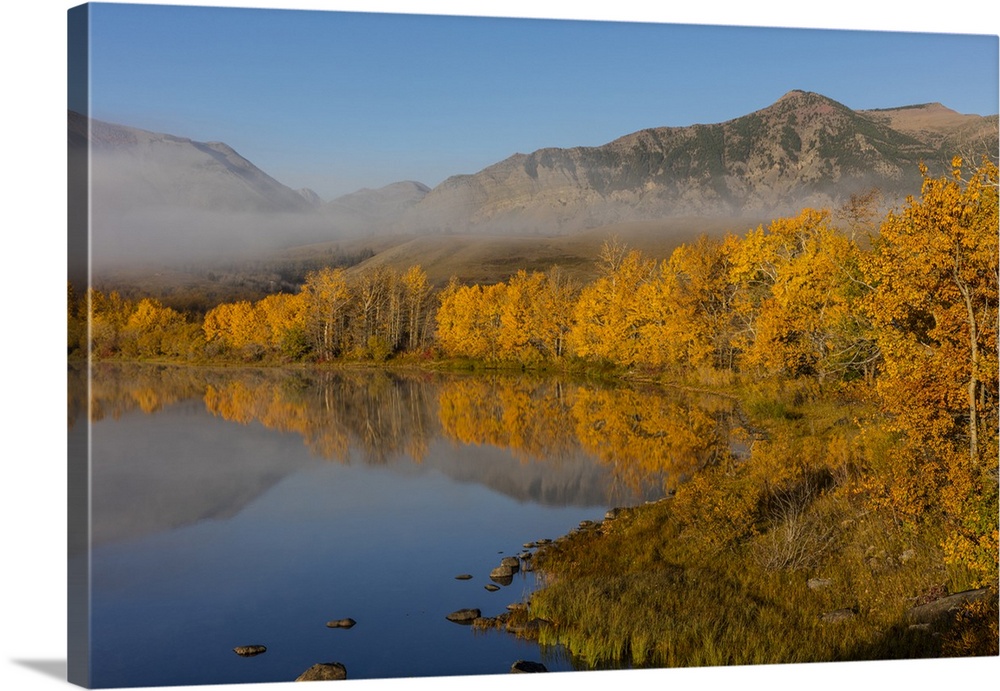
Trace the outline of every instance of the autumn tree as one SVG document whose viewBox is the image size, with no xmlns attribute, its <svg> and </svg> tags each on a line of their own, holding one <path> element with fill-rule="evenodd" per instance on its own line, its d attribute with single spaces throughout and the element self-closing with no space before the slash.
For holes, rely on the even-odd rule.
<svg viewBox="0 0 1000 691">
<path fill-rule="evenodd" d="M 642 327 L 648 317 L 640 300 L 640 288 L 655 277 L 657 264 L 636 250 L 626 251 L 617 243 L 610 241 L 604 244 L 599 259 L 602 275 L 595 281 L 583 288 L 576 302 L 569 339 L 575 356 L 590 359 L 602 359 L 628 366 L 635 363 L 642 336 Z"/>
<path fill-rule="evenodd" d="M 491 360 L 497 359 L 499 353 L 497 338 L 500 332 L 501 320 L 500 306 L 503 302 L 506 285 L 502 283 L 484 287 L 479 285 L 463 286 L 453 279 L 439 295 L 439 305 L 436 316 L 438 341 L 445 354 L 452 356 L 461 356 Z"/>
<path fill-rule="evenodd" d="M 735 328 L 734 344 L 740 353 L 740 368 L 766 376 L 815 376 L 822 380 L 831 375 L 845 376 L 870 366 L 875 356 L 866 324 L 858 321 L 860 299 L 866 292 L 866 284 L 858 279 L 858 246 L 831 224 L 830 213 L 824 210 L 805 209 L 797 217 L 777 219 L 750 232 L 742 239 L 731 238 L 727 241 L 731 280 L 733 284 L 732 308 Z"/>
<path fill-rule="evenodd" d="M 202 327 L 207 345 L 218 348 L 218 352 L 235 352 L 248 359 L 257 359 L 263 354 L 268 337 L 268 330 L 260 314 L 251 302 L 244 300 L 231 303 L 221 303 L 208 312 L 203 320 Z"/>
<path fill-rule="evenodd" d="M 731 300 L 734 289 L 729 280 L 729 262 L 721 241 L 702 235 L 695 243 L 682 245 L 675 249 L 668 260 L 660 265 L 658 278 L 640 288 L 639 302 L 654 314 L 645 327 L 643 340 L 649 350 L 641 358 L 653 364 L 693 367 L 732 368 Z"/>
<path fill-rule="evenodd" d="M 68 354 L 72 355 L 86 351 L 88 347 L 88 322 L 85 303 L 76 292 L 72 283 L 67 282 L 67 344 Z"/>
<path fill-rule="evenodd" d="M 129 357 L 152 358 L 164 356 L 173 357 L 184 355 L 192 344 L 197 327 L 190 328 L 186 319 L 174 309 L 162 305 L 159 301 L 147 298 L 140 301 L 129 316 L 122 330 L 122 352 Z"/>
<path fill-rule="evenodd" d="M 360 273 L 354 282 L 353 299 L 353 313 L 351 336 L 356 355 L 379 353 L 381 359 L 395 348 L 398 342 L 401 330 L 402 302 L 398 277 L 395 271 L 388 267 L 380 266 Z"/>
<path fill-rule="evenodd" d="M 549 358 L 560 359 L 566 355 L 568 348 L 567 344 L 573 321 L 573 311 L 578 291 L 578 287 L 559 266 L 553 266 L 545 273 L 540 292 L 537 295 L 533 310 L 535 314 L 535 326 L 540 347 L 544 355 Z"/>
<path fill-rule="evenodd" d="M 256 303 L 254 307 L 262 324 L 266 347 L 272 352 L 294 359 L 302 357 L 308 351 L 308 343 L 306 329 L 306 301 L 304 291 L 294 294 L 279 293 L 267 296 Z"/>
<path fill-rule="evenodd" d="M 305 328 L 311 347 L 320 359 L 331 359 L 341 354 L 347 341 L 348 314 L 352 295 L 343 269 L 326 267 L 308 274 L 302 290 L 305 307 Z"/>
<path fill-rule="evenodd" d="M 944 508 L 952 523 L 951 551 L 957 561 L 982 565 L 986 559 L 996 571 L 996 502 L 998 363 L 998 258 L 997 165 L 987 160 L 964 181 L 961 159 L 954 160 L 952 175 L 933 179 L 923 167 L 924 180 L 920 198 L 910 198 L 900 212 L 891 213 L 883 223 L 865 268 L 873 289 L 866 304 L 877 334 L 885 365 L 877 384 L 880 400 L 902 442 L 891 454 L 891 480 L 887 480 L 880 495 L 896 510 L 916 519 L 929 509 Z"/>
<path fill-rule="evenodd" d="M 429 334 L 432 289 L 428 282 L 426 273 L 420 266 L 416 265 L 410 267 L 403 275 L 401 279 L 403 295 L 403 309 L 405 313 L 407 338 L 406 346 L 408 350 L 413 351 L 426 344 Z"/>
<path fill-rule="evenodd" d="M 87 292 L 87 309 L 90 327 L 91 352 L 98 357 L 109 357 L 118 354 L 121 346 L 121 335 L 134 308 L 134 304 L 120 295 L 116 290 L 106 294 L 92 287 Z"/>
</svg>

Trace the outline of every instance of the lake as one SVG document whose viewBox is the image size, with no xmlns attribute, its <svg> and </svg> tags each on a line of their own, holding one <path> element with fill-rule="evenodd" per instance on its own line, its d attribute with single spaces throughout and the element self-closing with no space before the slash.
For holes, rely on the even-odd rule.
<svg viewBox="0 0 1000 691">
<path fill-rule="evenodd" d="M 732 411 L 724 400 L 648 387 L 598 385 L 551 378 L 456 375 L 365 370 L 206 369 L 160 366 L 96 365 L 89 398 L 91 434 L 91 682 L 96 687 L 290 681 L 317 662 L 344 663 L 349 679 L 508 673 L 515 660 L 541 661 L 551 672 L 580 668 L 561 648 L 544 648 L 501 631 L 481 631 L 445 619 L 454 610 L 476 607 L 490 617 L 527 598 L 537 585 L 534 572 L 524 570 L 494 593 L 485 588 L 501 557 L 522 554 L 525 543 L 566 534 L 584 520 L 600 521 L 608 509 L 658 499 L 728 444 Z M 71 434 L 88 423 L 88 400 L 80 388 L 69 398 Z M 264 654 L 240 658 L 232 648 L 245 645 L 266 645 Z M 327 628 L 327 621 L 344 618 L 357 620 L 352 628 Z"/>
</svg>

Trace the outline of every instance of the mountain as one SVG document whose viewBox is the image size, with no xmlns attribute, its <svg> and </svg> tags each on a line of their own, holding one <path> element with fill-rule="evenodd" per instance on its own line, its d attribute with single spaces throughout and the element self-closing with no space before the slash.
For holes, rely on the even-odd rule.
<svg viewBox="0 0 1000 691">
<path fill-rule="evenodd" d="M 286 246 L 330 238 L 329 222 L 320 214 L 320 199 L 310 190 L 295 191 L 274 179 L 222 142 L 205 142 L 99 121 L 68 111 L 69 194 L 77 209 L 89 200 L 92 255 L 98 268 L 154 258 L 158 263 L 248 256 Z"/>
<path fill-rule="evenodd" d="M 855 193 L 876 185 L 891 202 L 920 191 L 919 162 L 926 162 L 934 173 L 945 170 L 954 153 L 976 154 L 997 149 L 997 118 L 958 114 L 938 104 L 874 111 L 857 111 L 821 95 L 795 89 L 767 108 L 718 124 L 652 128 L 629 134 L 599 147 L 544 148 L 529 154 L 516 154 L 477 173 L 451 177 L 432 190 L 403 221 L 409 229 L 417 231 L 554 233 L 572 231 L 620 222 L 680 216 L 770 216 L 793 213 L 805 206 L 836 206 Z"/>
<path fill-rule="evenodd" d="M 138 259 L 166 262 L 272 256 L 278 250 L 360 239 L 371 243 L 391 236 L 408 243 L 390 263 L 423 256 L 444 271 L 467 272 L 456 264 L 463 256 L 482 265 L 478 275 L 499 276 L 514 259 L 531 265 L 536 248 L 544 260 L 557 259 L 560 248 L 543 243 L 511 244 L 511 236 L 543 238 L 583 233 L 591 240 L 626 224 L 657 234 L 653 244 L 664 248 L 689 239 L 707 222 L 738 229 L 780 215 L 795 214 L 804 206 L 836 208 L 853 194 L 877 186 L 889 205 L 920 191 L 922 162 L 936 175 L 948 170 L 954 154 L 976 159 L 985 151 L 997 157 L 998 116 L 963 115 L 936 103 L 875 110 L 855 110 L 819 94 L 794 89 L 768 107 L 722 123 L 644 129 L 600 146 L 540 149 L 529 154 L 517 153 L 474 174 L 452 176 L 433 189 L 414 181 L 397 182 L 378 189 L 364 189 L 324 203 L 311 189 L 293 190 L 275 180 L 223 142 L 204 142 L 88 119 L 69 112 L 70 194 L 77 208 L 85 202 L 89 169 L 92 254 L 98 264 L 134 265 Z M 593 242 L 571 249 L 574 258 L 591 256 Z M 503 234 L 506 244 L 473 242 L 471 238 L 495 238 Z M 457 239 L 455 243 L 433 241 L 440 234 Z"/>
<path fill-rule="evenodd" d="M 104 202 L 115 202 L 129 206 L 149 205 L 172 206 L 209 210 L 262 213 L 305 212 L 312 208 L 304 195 L 283 185 L 262 171 L 227 145 L 220 142 L 204 142 L 93 120 L 88 130 L 86 117 L 69 111 L 69 143 L 71 147 L 89 144 L 92 157 L 94 194 Z"/>
<path fill-rule="evenodd" d="M 998 115 L 986 117 L 960 114 L 939 103 L 930 103 L 898 108 L 858 111 L 864 115 L 919 140 L 926 142 L 946 154 L 950 151 L 974 157 L 977 152 L 991 151 L 996 155 L 997 143 Z"/>
<path fill-rule="evenodd" d="M 391 184 L 374 190 L 366 188 L 334 199 L 323 206 L 323 212 L 330 221 L 332 226 L 342 233 L 371 235 L 394 226 L 427 195 L 430 189 L 422 183 L 411 181 L 404 181 Z"/>
</svg>

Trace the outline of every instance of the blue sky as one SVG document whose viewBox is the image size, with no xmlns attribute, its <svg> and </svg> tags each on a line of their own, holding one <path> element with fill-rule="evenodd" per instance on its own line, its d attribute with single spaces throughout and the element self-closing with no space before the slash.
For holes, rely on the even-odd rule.
<svg viewBox="0 0 1000 691">
<path fill-rule="evenodd" d="M 434 186 L 453 173 L 472 173 L 513 153 L 549 146 L 598 145 L 641 128 L 721 122 L 765 107 L 793 88 L 819 92 L 854 108 L 888 107 L 938 101 L 962 113 L 997 113 L 997 37 L 930 33 L 678 25 L 628 21 L 522 19 L 201 7 L 99 4 L 93 6 L 91 69 L 91 114 L 96 118 L 204 141 L 222 140 L 289 187 L 313 187 L 323 198 L 410 178 Z M 70 107 L 81 107 L 79 96 L 70 91 Z"/>
</svg>

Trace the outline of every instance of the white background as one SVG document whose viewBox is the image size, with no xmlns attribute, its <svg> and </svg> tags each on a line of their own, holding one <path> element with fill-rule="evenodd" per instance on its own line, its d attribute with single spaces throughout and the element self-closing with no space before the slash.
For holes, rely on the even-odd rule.
<svg viewBox="0 0 1000 691">
<path fill-rule="evenodd" d="M 66 404 L 63 338 L 65 323 L 65 69 L 66 9 L 78 3 L 37 0 L 6 4 L 4 20 L 0 22 L 3 78 L 0 85 L 4 148 L 13 148 L 13 155 L 0 158 L 4 207 L 2 294 L 0 365 L 4 372 L 0 398 L 2 532 L 0 538 L 2 583 L 0 689 L 20 690 L 65 688 L 66 628 L 66 485 L 65 450 Z M 931 10 L 921 3 L 850 0 L 819 4 L 822 14 L 800 2 L 729 2 L 706 0 L 681 6 L 635 0 L 592 2 L 588 0 L 479 0 L 474 2 L 414 0 L 229 2 L 221 0 L 189 4 L 637 21 L 998 34 L 995 6 L 987 0 L 937 4 Z M 857 663 L 717 669 L 602 672 L 560 675 L 520 675 L 515 682 L 523 688 L 550 689 L 555 682 L 580 688 L 679 689 L 727 687 L 780 689 L 805 686 L 810 689 L 873 688 L 884 685 L 909 689 L 943 688 L 955 683 L 967 685 L 1000 679 L 1000 658 L 972 660 Z M 490 677 L 348 682 L 352 688 L 377 690 L 505 688 L 516 680 L 504 674 Z M 290 689 L 290 684 L 203 686 L 207 689 Z M 914 55 L 914 69 L 933 56 Z"/>
</svg>

